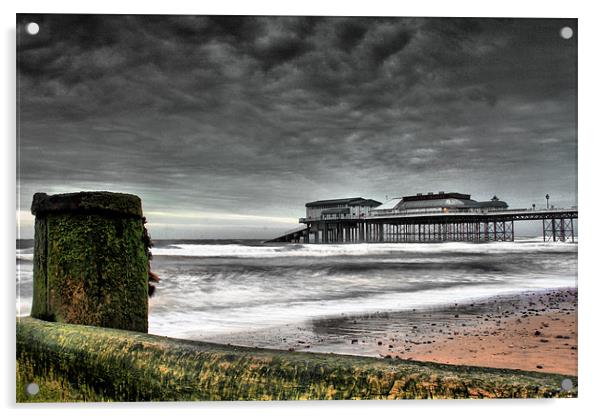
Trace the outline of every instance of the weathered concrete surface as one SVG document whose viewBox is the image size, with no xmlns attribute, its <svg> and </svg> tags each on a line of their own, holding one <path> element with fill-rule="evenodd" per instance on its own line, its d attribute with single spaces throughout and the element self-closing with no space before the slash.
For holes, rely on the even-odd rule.
<svg viewBox="0 0 602 417">
<path fill-rule="evenodd" d="M 145 246 L 144 224 L 140 199 L 133 195 L 104 192 L 84 192 L 49 196 L 39 193 L 34 195 L 31 212 L 36 215 L 34 253 L 34 284 L 31 316 L 45 320 L 124 329 L 146 332 L 148 327 L 148 253 Z"/>
<path fill-rule="evenodd" d="M 91 192 L 83 192 L 49 195 L 42 193 L 38 193 L 34 194 L 31 208 L 31 213 L 37 216 L 48 213 L 63 212 L 100 212 L 113 213 L 122 216 L 131 216 L 141 218 L 142 214 L 141 200 L 138 196 L 130 194 L 107 192 L 109 191 L 95 191 Z"/>
<path fill-rule="evenodd" d="M 23 393 L 27 382 L 37 382 L 41 388 L 39 400 L 66 401 L 147 401 L 357 399 L 577 397 L 577 379 L 572 377 L 574 388 L 569 391 L 560 390 L 563 375 L 473 367 L 453 366 L 419 362 L 245 348 L 173 339 L 128 331 L 47 322 L 29 318 L 21 318 L 17 324 L 17 401 L 36 401 L 36 397 L 29 397 Z"/>
</svg>

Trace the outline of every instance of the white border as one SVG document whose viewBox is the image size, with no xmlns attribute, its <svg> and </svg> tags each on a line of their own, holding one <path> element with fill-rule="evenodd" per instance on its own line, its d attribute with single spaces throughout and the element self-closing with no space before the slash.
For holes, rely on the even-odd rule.
<svg viewBox="0 0 602 417">
<path fill-rule="evenodd" d="M 1 382 L 2 404 L 12 414 L 79 415 L 84 411 L 93 415 L 105 415 L 109 409 L 127 410 L 130 415 L 159 416 L 176 409 L 185 416 L 206 413 L 213 415 L 240 414 L 270 416 L 339 413 L 346 416 L 362 416 L 368 413 L 388 414 L 409 413 L 459 415 L 464 416 L 474 414 L 505 415 L 519 411 L 529 411 L 547 415 L 576 415 L 596 406 L 600 378 L 599 349 L 601 340 L 598 320 L 601 277 L 597 266 L 601 251 L 601 232 L 596 230 L 598 211 L 602 206 L 599 195 L 600 161 L 600 112 L 598 102 L 602 94 L 600 87 L 600 14 L 592 2 L 557 1 L 533 2 L 509 0 L 503 2 L 455 1 L 385 2 L 372 0 L 367 2 L 308 0 L 293 2 L 252 0 L 248 1 L 189 2 L 173 0 L 166 2 L 107 0 L 95 2 L 43 0 L 3 2 L 1 16 L 3 33 L 1 114 L 4 134 L 2 138 L 2 215 L 3 247 L 1 251 L 4 305 L 2 357 L 3 362 Z M 579 303 L 579 400 L 458 401 L 358 402 L 224 403 L 117 404 L 81 405 L 47 405 L 14 407 L 14 274 L 15 216 L 15 16 L 16 12 L 83 13 L 226 14 L 380 15 L 415 16 L 542 17 L 579 17 L 579 205 L 581 209 L 579 255 L 580 298 Z"/>
</svg>

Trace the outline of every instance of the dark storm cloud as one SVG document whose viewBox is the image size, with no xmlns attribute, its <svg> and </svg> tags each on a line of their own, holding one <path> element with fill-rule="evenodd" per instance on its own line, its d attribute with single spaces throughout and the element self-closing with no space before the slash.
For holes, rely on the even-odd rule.
<svg viewBox="0 0 602 417">
<path fill-rule="evenodd" d="M 440 189 L 473 193 L 479 199 L 496 193 L 514 205 L 527 205 L 545 189 L 567 205 L 576 204 L 576 37 L 567 41 L 559 36 L 560 27 L 570 25 L 577 32 L 576 20 L 542 19 L 463 19 L 203 16 L 134 16 L 18 15 L 18 51 L 21 196 L 26 207 L 34 191 L 56 192 L 83 189 L 106 189 L 133 192 L 142 196 L 149 212 L 225 213 L 292 218 L 302 216 L 304 202 L 313 199 L 359 195 L 373 198 Z M 26 35 L 24 25 L 31 20 L 41 24 L 37 36 Z"/>
<path fill-rule="evenodd" d="M 372 53 L 375 64 L 379 65 L 386 59 L 397 52 L 403 49 L 408 44 L 411 39 L 411 34 L 402 30 L 397 30 L 394 32 L 386 35 L 379 39 L 377 39 L 372 47 Z"/>
</svg>

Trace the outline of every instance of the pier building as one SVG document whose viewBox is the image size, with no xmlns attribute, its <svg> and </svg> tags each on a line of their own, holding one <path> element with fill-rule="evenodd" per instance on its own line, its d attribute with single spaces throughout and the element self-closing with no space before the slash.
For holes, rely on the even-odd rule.
<svg viewBox="0 0 602 417">
<path fill-rule="evenodd" d="M 314 219 L 324 220 L 357 219 L 370 215 L 370 210 L 383 204 L 379 202 L 371 199 L 366 199 L 359 197 L 350 198 L 327 200 L 322 200 L 306 203 L 306 219 L 310 220 Z"/>
<path fill-rule="evenodd" d="M 360 197 L 314 201 L 306 204 L 306 216 L 299 219 L 300 226 L 271 241 L 275 242 L 328 243 L 388 242 L 423 242 L 468 241 L 480 242 L 495 241 L 514 241 L 514 221 L 541 221 L 544 241 L 575 241 L 574 222 L 578 217 L 577 207 L 565 208 L 548 207 L 544 209 L 526 208 L 510 208 L 508 204 L 494 195 L 489 201 L 474 201 L 469 194 L 439 191 L 393 198 L 382 204 L 375 200 Z"/>
</svg>

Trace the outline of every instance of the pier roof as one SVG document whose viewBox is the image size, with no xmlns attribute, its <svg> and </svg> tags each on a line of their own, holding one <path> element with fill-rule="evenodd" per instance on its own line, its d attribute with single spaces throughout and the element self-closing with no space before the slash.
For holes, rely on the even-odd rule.
<svg viewBox="0 0 602 417">
<path fill-rule="evenodd" d="M 403 201 L 417 201 L 432 200 L 449 199 L 470 200 L 472 195 L 453 192 L 440 192 L 438 193 L 419 194 L 408 196 L 404 196 Z"/>
<path fill-rule="evenodd" d="M 399 209 L 404 210 L 406 209 L 439 208 L 471 208 L 480 206 L 476 201 L 463 199 L 453 198 L 447 198 L 445 199 L 434 199 L 420 200 L 404 201 L 395 208 Z"/>
<path fill-rule="evenodd" d="M 344 204 L 351 206 L 358 205 L 368 205 L 374 207 L 379 206 L 382 204 L 375 200 L 369 199 L 365 199 L 361 197 L 356 197 L 352 198 L 333 199 L 327 200 L 320 200 L 306 203 L 305 207 L 333 206 Z"/>
<path fill-rule="evenodd" d="M 490 208 L 504 209 L 508 207 L 507 203 L 498 199 L 495 195 L 490 201 L 479 202 L 471 199 L 469 194 L 465 194 L 454 192 L 444 192 L 442 191 L 437 193 L 419 194 L 408 196 L 394 198 L 386 202 L 375 210 L 379 211 L 392 210 L 408 210 L 419 209 L 442 208 L 463 208 L 467 209 L 472 208 L 483 208 L 492 209 Z"/>
<path fill-rule="evenodd" d="M 378 210 L 384 210 L 393 209 L 402 201 L 401 197 L 396 197 L 398 198 L 393 198 L 387 201 L 380 206 L 379 205 Z"/>
</svg>

